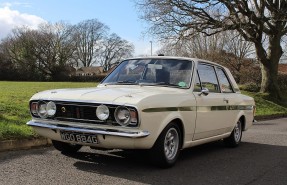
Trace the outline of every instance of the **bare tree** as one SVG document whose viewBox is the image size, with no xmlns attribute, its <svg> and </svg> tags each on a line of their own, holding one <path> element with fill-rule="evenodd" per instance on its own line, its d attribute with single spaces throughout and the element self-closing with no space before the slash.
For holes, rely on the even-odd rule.
<svg viewBox="0 0 287 185">
<path fill-rule="evenodd" d="M 262 65 L 262 73 L 261 92 L 268 92 L 276 99 L 284 99 L 280 91 L 277 78 L 278 74 L 278 66 L 279 60 L 283 53 L 281 45 L 281 39 L 287 32 L 287 27 L 286 23 L 287 19 L 287 1 L 283 0 L 138 0 L 138 4 L 143 14 L 142 18 L 151 23 L 150 32 L 162 38 L 178 38 L 187 37 L 196 33 L 203 33 L 207 35 L 211 35 L 228 30 L 236 30 L 245 40 L 253 43 L 255 48 L 256 54 L 259 61 Z"/>
<path fill-rule="evenodd" d="M 6 48 L 8 44 L 8 39 L 5 39 L 0 45 L 0 80 L 15 80 L 18 75 L 16 71 L 18 70 L 14 68 L 16 67 L 15 66 L 12 61 Z"/>
<path fill-rule="evenodd" d="M 75 50 L 75 42 L 72 36 L 72 30 L 70 25 L 61 22 L 53 24 L 47 23 L 40 25 L 38 30 L 32 30 L 24 27 L 15 29 L 12 35 L 8 37 L 2 42 L 2 46 L 5 50 L 9 56 L 11 61 L 15 67 L 15 69 L 19 69 L 19 71 L 23 71 L 24 76 L 20 77 L 23 79 L 25 76 L 30 75 L 29 79 L 34 79 L 35 76 L 36 80 L 39 76 L 39 74 L 43 78 L 49 78 L 53 80 L 58 80 L 68 75 L 67 73 Z"/>
<path fill-rule="evenodd" d="M 218 62 L 221 64 L 226 66 L 232 71 L 235 78 L 238 83 L 240 83 L 242 75 L 248 75 L 246 74 L 242 74 L 245 69 L 252 71 L 253 68 L 257 66 L 257 62 L 253 57 L 255 50 L 253 44 L 253 43 L 244 40 L 241 35 L 238 35 L 238 33 L 234 31 L 225 31 L 224 34 L 225 39 L 224 46 L 224 51 L 220 52 L 219 55 Z M 261 75 L 256 75 L 259 76 Z"/>
<path fill-rule="evenodd" d="M 99 62 L 100 60 L 100 65 L 103 66 L 104 70 L 104 71 L 108 71 L 110 69 L 111 65 L 120 61 L 124 58 L 131 57 L 134 51 L 134 45 L 125 40 L 121 38 L 117 35 L 115 34 L 111 34 L 108 38 L 104 39 L 103 43 L 102 44 L 102 48 L 100 57 Z"/>
<path fill-rule="evenodd" d="M 76 43 L 73 38 L 72 31 L 72 26 L 68 24 L 61 22 L 56 23 L 52 24 L 49 23 L 40 25 L 37 37 L 33 38 L 36 39 L 36 57 L 38 61 L 39 65 L 39 69 L 45 74 L 49 76 L 54 80 L 58 80 L 66 76 L 68 71 L 68 66 L 69 66 L 76 48 Z"/>
<path fill-rule="evenodd" d="M 132 56 L 134 49 L 134 45 L 114 34 L 107 36 L 108 27 L 94 19 L 81 22 L 75 26 L 73 26 L 64 22 L 52 23 L 47 23 L 39 25 L 37 30 L 33 30 L 25 27 L 16 28 L 10 36 L 3 40 L 0 46 L 0 66 L 7 66 L 14 70 L 14 74 L 22 74 L 20 75 L 15 75 L 21 80 L 29 79 L 32 80 L 65 80 L 71 73 L 75 66 L 83 66 L 87 67 L 97 63 L 98 64 L 102 64 L 106 72 L 111 66 L 111 64 L 118 62 L 124 58 Z"/>
<path fill-rule="evenodd" d="M 157 53 L 161 53 L 176 56 L 195 57 L 208 60 L 214 61 L 223 65 L 227 66 L 232 72 L 237 82 L 240 83 L 241 81 L 242 72 L 243 68 L 249 69 L 255 64 L 255 60 L 249 59 L 254 53 L 254 48 L 251 42 L 244 41 L 242 37 L 235 31 L 225 31 L 209 36 L 204 35 L 206 34 L 200 33 L 196 34 L 191 37 L 170 41 L 172 40 L 165 41 L 165 44 L 163 46 Z"/>
<path fill-rule="evenodd" d="M 196 57 L 204 59 L 215 60 L 213 57 L 215 56 L 214 54 L 218 53 L 224 49 L 225 39 L 225 34 L 215 34 L 207 38 L 204 34 L 200 33 L 196 33 L 198 34 L 195 34 L 191 37 L 186 37 L 179 39 L 169 39 L 164 41 L 163 48 L 156 53 L 161 53 L 165 54 L 166 53 L 170 55 L 180 56 L 191 57 Z"/>
<path fill-rule="evenodd" d="M 75 53 L 75 57 L 79 65 L 86 67 L 90 66 L 96 62 L 95 59 L 96 59 L 95 54 L 96 56 L 101 48 L 100 42 L 107 33 L 108 29 L 109 28 L 102 23 L 95 19 L 91 19 L 93 20 L 86 20 L 79 23 L 74 27 L 74 35 L 77 45 L 77 52 Z"/>
<path fill-rule="evenodd" d="M 5 53 L 6 59 L 6 61 L 8 61 L 11 63 L 9 65 L 12 67 L 13 71 L 10 75 L 13 76 L 13 74 L 18 75 L 20 76 L 21 80 L 33 79 L 39 78 L 39 74 L 37 71 L 37 60 L 35 56 L 35 48 L 36 44 L 34 39 L 36 34 L 36 32 L 25 27 L 21 27 L 13 30 L 12 34 L 8 37 L 2 40 L 1 46 L 1 50 Z"/>
</svg>

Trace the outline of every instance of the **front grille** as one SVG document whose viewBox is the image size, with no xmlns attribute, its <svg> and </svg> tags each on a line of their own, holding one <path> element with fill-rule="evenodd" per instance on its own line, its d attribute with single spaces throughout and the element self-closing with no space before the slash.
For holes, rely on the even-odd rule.
<svg viewBox="0 0 287 185">
<path fill-rule="evenodd" d="M 97 107 L 101 104 L 87 104 L 79 103 L 55 102 L 57 107 L 56 116 L 55 114 L 54 120 L 65 121 L 78 122 L 82 122 L 95 123 L 95 124 L 99 123 L 104 124 L 102 123 L 109 124 L 116 124 L 116 122 L 113 115 L 116 108 L 115 106 L 108 106 L 110 111 L 110 115 L 108 119 L 104 121 L 99 120 L 96 115 L 96 111 Z"/>
<path fill-rule="evenodd" d="M 48 117 L 44 119 L 46 119 L 71 122 L 96 124 L 109 125 L 119 126 L 119 125 L 115 119 L 114 115 L 116 108 L 120 106 L 118 105 L 113 105 L 105 104 L 109 109 L 109 116 L 107 120 L 103 121 L 98 119 L 96 115 L 96 111 L 98 106 L 102 105 L 103 104 L 95 103 L 87 103 L 75 102 L 57 101 L 53 101 L 56 105 L 56 113 L 54 117 Z M 129 127 L 136 127 L 138 126 L 138 122 L 134 123 L 132 123 L 127 126 Z M 137 110 L 133 107 L 126 107 L 131 111 L 136 112 L 136 116 L 137 114 Z M 34 113 L 30 110 L 33 117 L 39 118 L 41 117 L 37 114 L 39 113 Z M 38 102 L 37 100 L 34 100 L 30 101 L 30 108 L 33 102 Z M 47 103 L 50 101 L 44 100 L 40 100 Z M 136 119 L 138 120 L 138 116 Z"/>
</svg>

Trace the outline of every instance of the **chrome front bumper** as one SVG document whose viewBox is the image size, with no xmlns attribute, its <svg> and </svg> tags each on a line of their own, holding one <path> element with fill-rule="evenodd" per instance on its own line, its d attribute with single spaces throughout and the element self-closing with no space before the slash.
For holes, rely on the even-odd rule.
<svg viewBox="0 0 287 185">
<path fill-rule="evenodd" d="M 29 126 L 36 127 L 45 128 L 53 130 L 67 131 L 74 132 L 78 132 L 90 134 L 95 134 L 106 135 L 123 137 L 132 138 L 141 138 L 146 137 L 151 134 L 147 131 L 124 131 L 117 129 L 103 129 L 85 128 L 66 126 L 61 126 L 52 124 L 44 123 L 38 121 L 34 121 L 32 120 L 26 123 Z"/>
</svg>

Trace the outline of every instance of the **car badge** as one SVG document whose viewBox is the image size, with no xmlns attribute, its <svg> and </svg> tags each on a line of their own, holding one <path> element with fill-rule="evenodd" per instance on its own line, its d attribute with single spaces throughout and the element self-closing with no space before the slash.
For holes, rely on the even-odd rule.
<svg viewBox="0 0 287 185">
<path fill-rule="evenodd" d="M 66 112 L 66 108 L 64 107 L 62 107 L 61 110 L 64 114 Z"/>
</svg>

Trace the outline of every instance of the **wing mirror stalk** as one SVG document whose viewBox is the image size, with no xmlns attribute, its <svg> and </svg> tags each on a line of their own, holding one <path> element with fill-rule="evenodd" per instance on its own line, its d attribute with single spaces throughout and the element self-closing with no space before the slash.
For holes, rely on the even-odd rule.
<svg viewBox="0 0 287 185">
<path fill-rule="evenodd" d="M 207 88 L 203 88 L 200 93 L 199 96 L 203 95 L 202 94 L 206 96 L 209 94 L 209 90 Z"/>
</svg>

